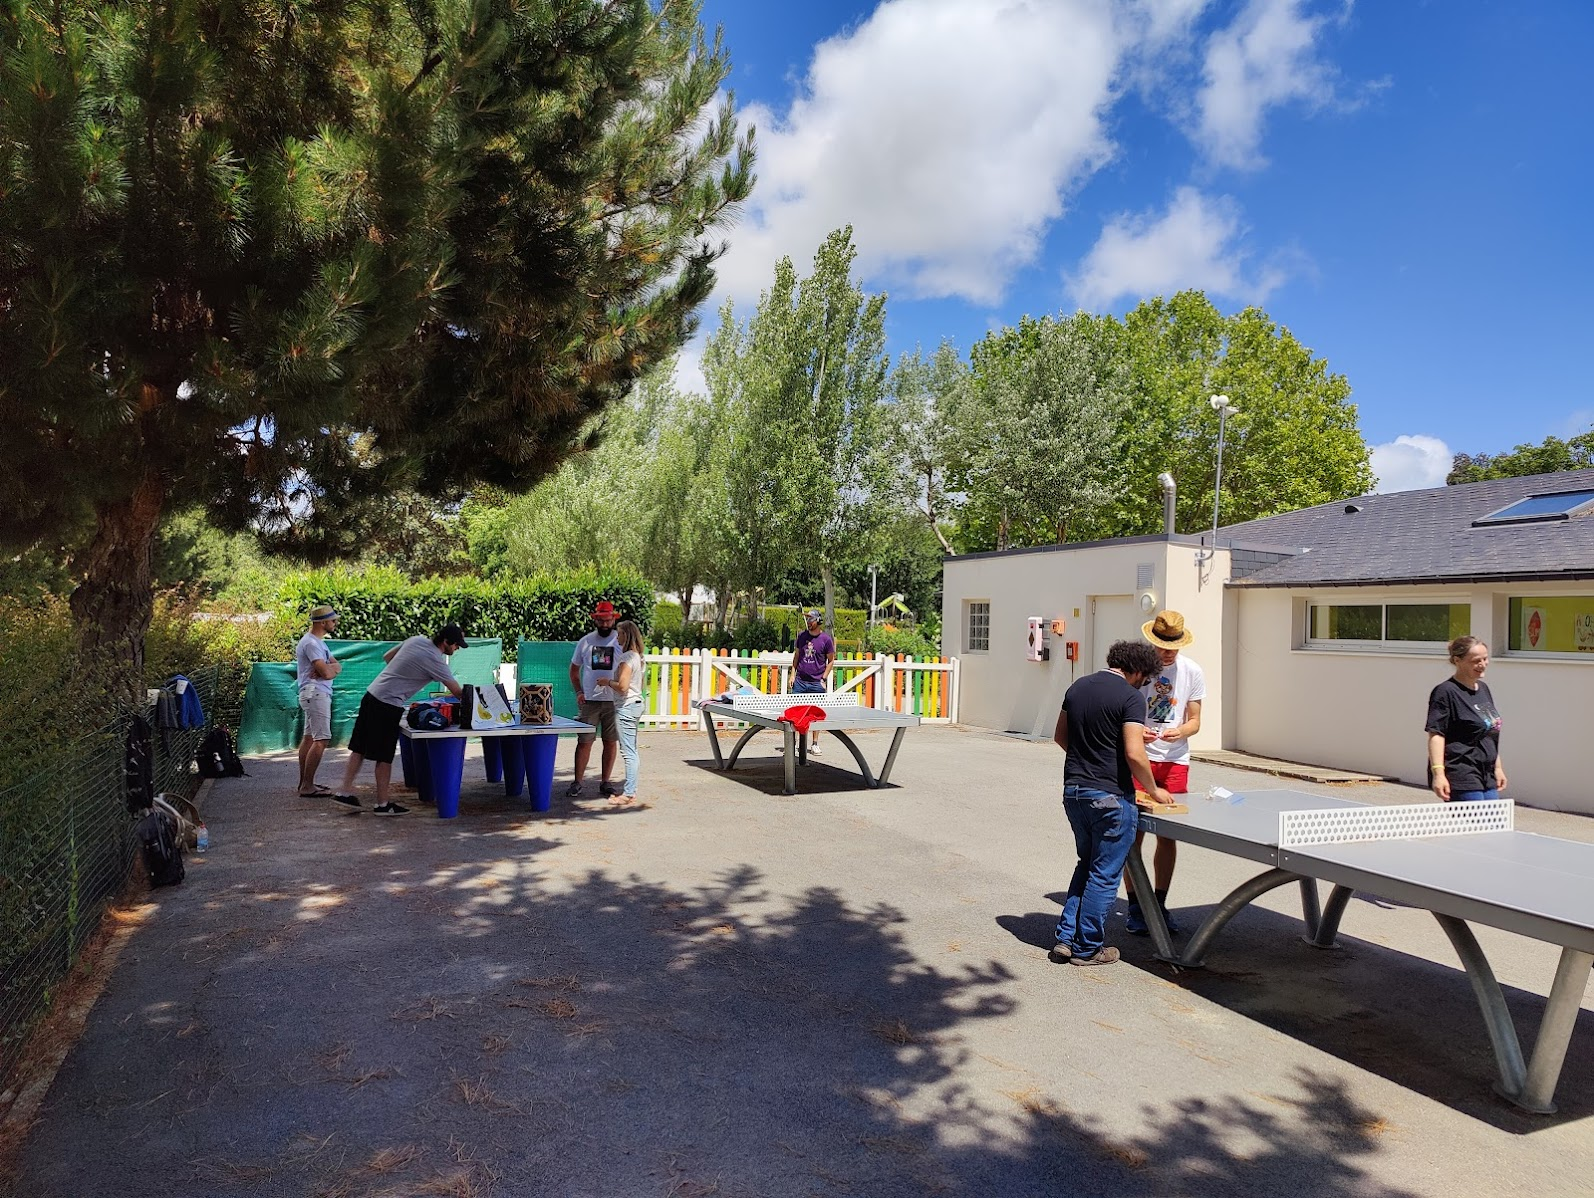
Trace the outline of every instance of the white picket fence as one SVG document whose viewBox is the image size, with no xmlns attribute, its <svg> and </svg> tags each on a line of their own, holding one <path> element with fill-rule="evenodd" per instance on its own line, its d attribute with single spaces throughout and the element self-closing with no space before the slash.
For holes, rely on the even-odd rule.
<svg viewBox="0 0 1594 1198">
<path fill-rule="evenodd" d="M 642 725 L 658 729 L 699 729 L 702 718 L 694 703 L 745 685 L 770 694 L 790 691 L 793 655 L 788 652 L 762 652 L 664 647 L 648 651 L 644 658 L 648 674 Z M 925 723 L 954 723 L 958 716 L 959 659 L 855 654 L 837 656 L 831 682 L 834 692 L 855 692 L 863 706 L 918 715 Z"/>
</svg>

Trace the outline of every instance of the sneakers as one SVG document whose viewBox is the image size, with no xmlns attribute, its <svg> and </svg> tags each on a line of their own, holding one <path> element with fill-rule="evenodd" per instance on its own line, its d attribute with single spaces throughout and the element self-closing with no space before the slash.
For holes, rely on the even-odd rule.
<svg viewBox="0 0 1594 1198">
<path fill-rule="evenodd" d="M 816 738 L 813 742 L 808 751 L 810 756 L 816 756 L 821 755 L 820 741 Z"/>
<path fill-rule="evenodd" d="M 384 815 L 401 815 L 407 813 L 410 809 L 391 801 L 373 807 L 373 813 Z"/>
<path fill-rule="evenodd" d="M 1100 949 L 1095 953 L 1089 956 L 1071 955 L 1071 964 L 1078 966 L 1106 965 L 1118 962 L 1120 958 L 1119 949 L 1108 946 Z"/>
<path fill-rule="evenodd" d="M 334 802 L 349 808 L 356 810 L 362 809 L 362 805 L 358 797 L 352 794 L 338 793 L 329 796 Z"/>
<path fill-rule="evenodd" d="M 1054 963 L 1067 963 L 1073 958 L 1073 952 L 1070 944 L 1058 941 L 1052 947 L 1048 953 L 1048 959 Z"/>
<path fill-rule="evenodd" d="M 607 781 L 601 781 L 599 790 L 601 797 L 612 797 L 624 794 L 623 785 Z"/>
<path fill-rule="evenodd" d="M 573 799 L 580 798 L 582 791 L 582 782 L 578 780 L 572 782 L 566 789 L 564 793 L 566 798 Z"/>
</svg>

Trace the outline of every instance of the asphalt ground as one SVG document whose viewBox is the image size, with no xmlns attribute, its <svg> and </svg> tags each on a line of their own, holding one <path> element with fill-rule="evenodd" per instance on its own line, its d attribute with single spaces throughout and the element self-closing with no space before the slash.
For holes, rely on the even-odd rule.
<svg viewBox="0 0 1594 1198">
<path fill-rule="evenodd" d="M 1054 745 L 928 726 L 909 732 L 889 787 L 866 791 L 834 742 L 785 797 L 772 735 L 756 739 L 735 774 L 716 773 L 702 734 L 644 734 L 643 808 L 617 809 L 594 793 L 539 816 L 484 782 L 474 744 L 459 818 L 359 816 L 294 794 L 292 755 L 249 759 L 250 777 L 216 782 L 204 800 L 212 845 L 179 889 L 155 893 L 48 1093 L 10 1184 L 25 1198 L 522 1196 L 1073 1195 L 1553 1195 L 1594 1193 L 1594 992 L 1586 993 L 1552 1118 L 1532 1117 L 1492 1096 L 1493 1060 L 1472 992 L 1438 925 L 1426 912 L 1358 896 L 1345 916 L 1339 952 L 1303 945 L 1293 887 L 1266 895 L 1229 925 L 1200 971 L 1174 973 L 1113 921 L 1124 962 L 1094 970 L 1048 963 L 1045 951 L 1073 862 Z M 1554 947 L 1478 927 L 1529 1049 L 1558 957 Z M 1258 867 L 1185 846 L 1170 903 L 1187 925 Z M 1424 792 L 1396 786 L 1327 789 L 1198 763 L 1191 788 L 1321 790 L 1338 796 L 1421 802 Z M 1519 828 L 1594 841 L 1594 820 L 1522 810 Z M 889 734 L 857 738 L 877 767 Z M 568 780 L 572 745 L 561 744 L 556 796 Z M 339 777 L 340 751 L 323 765 L 323 781 Z"/>
</svg>

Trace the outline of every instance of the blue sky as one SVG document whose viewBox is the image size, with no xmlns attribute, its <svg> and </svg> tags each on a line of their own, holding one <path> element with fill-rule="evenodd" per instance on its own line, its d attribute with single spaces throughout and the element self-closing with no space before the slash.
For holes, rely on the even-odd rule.
<svg viewBox="0 0 1594 1198">
<path fill-rule="evenodd" d="M 1490 452 L 1588 430 L 1594 419 L 1588 348 L 1594 315 L 1594 132 L 1587 60 L 1594 51 L 1594 4 L 1578 0 L 1361 0 L 888 0 L 884 2 L 704 0 L 704 24 L 723 27 L 738 106 L 758 130 L 760 183 L 731 240 L 714 306 L 729 296 L 747 313 L 783 254 L 805 270 L 826 231 L 851 222 L 864 286 L 886 291 L 892 355 L 949 339 L 964 352 L 987 331 L 1033 315 L 1085 309 L 1122 314 L 1144 297 L 1199 286 L 1226 312 L 1257 303 L 1350 381 L 1382 490 L 1441 484 L 1453 451 Z M 679 372 L 684 384 L 700 378 L 690 351 Z"/>
</svg>

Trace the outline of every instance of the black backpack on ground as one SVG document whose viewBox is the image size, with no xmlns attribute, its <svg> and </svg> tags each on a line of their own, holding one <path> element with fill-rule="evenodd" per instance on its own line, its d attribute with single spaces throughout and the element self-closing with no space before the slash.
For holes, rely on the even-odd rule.
<svg viewBox="0 0 1594 1198">
<path fill-rule="evenodd" d="M 199 775 L 203 778 L 247 776 L 236 750 L 230 730 L 225 724 L 216 724 L 205 736 L 196 751 L 196 762 Z"/>
<path fill-rule="evenodd" d="M 178 822 L 171 814 L 157 807 L 150 810 L 137 821 L 134 831 L 140 846 L 151 886 L 158 887 L 180 884 L 184 879 L 185 874 Z"/>
</svg>

